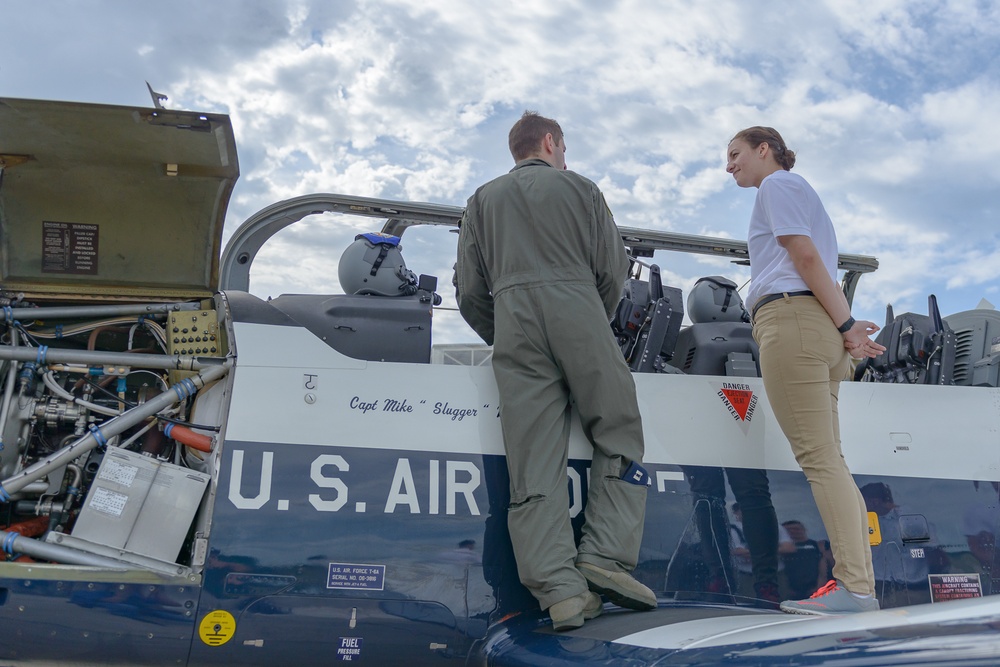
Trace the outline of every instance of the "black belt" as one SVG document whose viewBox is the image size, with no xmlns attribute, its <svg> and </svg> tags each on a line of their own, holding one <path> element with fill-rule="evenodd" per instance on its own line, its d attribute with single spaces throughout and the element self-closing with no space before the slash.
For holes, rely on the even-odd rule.
<svg viewBox="0 0 1000 667">
<path fill-rule="evenodd" d="M 760 308 L 766 304 L 785 297 L 814 296 L 812 292 L 808 290 L 804 290 L 800 291 L 795 291 L 770 294 L 764 296 L 757 300 L 754 306 L 751 318 L 752 320 Z"/>
</svg>

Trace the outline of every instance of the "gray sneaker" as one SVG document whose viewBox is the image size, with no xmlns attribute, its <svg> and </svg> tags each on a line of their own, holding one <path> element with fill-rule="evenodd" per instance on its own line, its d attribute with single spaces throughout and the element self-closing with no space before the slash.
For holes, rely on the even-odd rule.
<svg viewBox="0 0 1000 667">
<path fill-rule="evenodd" d="M 556 603 L 548 608 L 554 631 L 563 631 L 581 627 L 585 621 L 595 618 L 603 612 L 603 605 L 599 596 L 589 591 L 582 593 Z"/>
<path fill-rule="evenodd" d="M 877 611 L 881 608 L 874 596 L 859 598 L 846 589 L 837 580 L 830 580 L 827 584 L 818 590 L 808 599 L 796 601 L 785 601 L 780 604 L 781 611 L 787 613 L 809 615 L 838 615 L 873 611 Z"/>
<path fill-rule="evenodd" d="M 614 572 L 589 563 L 577 563 L 577 568 L 587 580 L 590 590 L 596 593 L 605 595 L 616 605 L 630 609 L 643 611 L 655 609 L 657 605 L 657 600 L 654 593 L 630 574 L 625 572 Z"/>
</svg>

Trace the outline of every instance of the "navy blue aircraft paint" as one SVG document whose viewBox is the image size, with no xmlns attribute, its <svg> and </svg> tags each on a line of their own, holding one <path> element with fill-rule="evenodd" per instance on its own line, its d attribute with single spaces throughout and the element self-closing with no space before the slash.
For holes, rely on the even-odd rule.
<svg viewBox="0 0 1000 667">
<path fill-rule="evenodd" d="M 713 275 L 688 295 L 661 284 L 658 268 L 639 263 L 665 249 L 745 259 L 745 243 L 620 228 L 635 264 L 611 329 L 635 374 L 651 481 L 637 577 L 658 594 L 659 609 L 641 614 L 606 605 L 604 615 L 571 632 L 556 633 L 518 579 L 506 524 L 508 480 L 488 347 L 432 347 L 433 278 L 403 274 L 405 295 L 294 294 L 263 300 L 249 294 L 249 268 L 263 241 L 295 220 L 320 212 L 361 216 L 357 229 L 399 237 L 412 225 L 456 226 L 462 211 L 453 207 L 316 194 L 276 204 L 247 220 L 220 256 L 221 225 L 239 167 L 229 118 L 217 114 L 0 99 L 0 183 L 3 272 L 0 283 L 0 642 L 1 665 L 324 665 L 342 662 L 387 665 L 992 665 L 1000 662 L 995 537 L 1000 529 L 1000 380 L 1000 315 L 982 309 L 941 318 L 931 298 L 928 315 L 890 313 L 880 339 L 889 349 L 841 387 L 843 448 L 869 507 L 870 539 L 882 612 L 848 617 L 794 617 L 776 611 L 778 600 L 810 595 L 830 577 L 832 557 L 810 490 L 770 412 L 758 373 L 756 352 L 733 283 Z M 578 424 L 571 433 L 567 509 L 578 532 L 586 510 L 590 452 Z M 876 268 L 873 258 L 841 256 L 845 292 L 852 297 L 860 275 Z M 80 137 L 100 137 L 101 151 Z"/>
</svg>

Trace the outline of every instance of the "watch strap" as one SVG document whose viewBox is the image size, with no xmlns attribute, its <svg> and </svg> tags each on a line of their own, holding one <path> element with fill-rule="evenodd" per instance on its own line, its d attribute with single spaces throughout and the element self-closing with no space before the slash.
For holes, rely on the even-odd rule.
<svg viewBox="0 0 1000 667">
<path fill-rule="evenodd" d="M 855 318 L 851 315 L 843 324 L 838 327 L 838 331 L 843 334 L 848 332 L 852 328 L 856 322 Z"/>
</svg>

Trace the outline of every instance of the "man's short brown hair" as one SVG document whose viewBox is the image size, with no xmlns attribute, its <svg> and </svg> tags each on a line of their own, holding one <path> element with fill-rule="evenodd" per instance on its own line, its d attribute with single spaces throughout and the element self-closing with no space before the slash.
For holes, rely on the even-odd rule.
<svg viewBox="0 0 1000 667">
<path fill-rule="evenodd" d="M 551 133 L 557 143 L 564 137 L 560 126 L 555 120 L 543 117 L 534 111 L 525 111 L 520 119 L 514 125 L 509 132 L 509 149 L 516 162 L 532 157 L 538 153 L 541 142 L 547 134 Z"/>
</svg>

